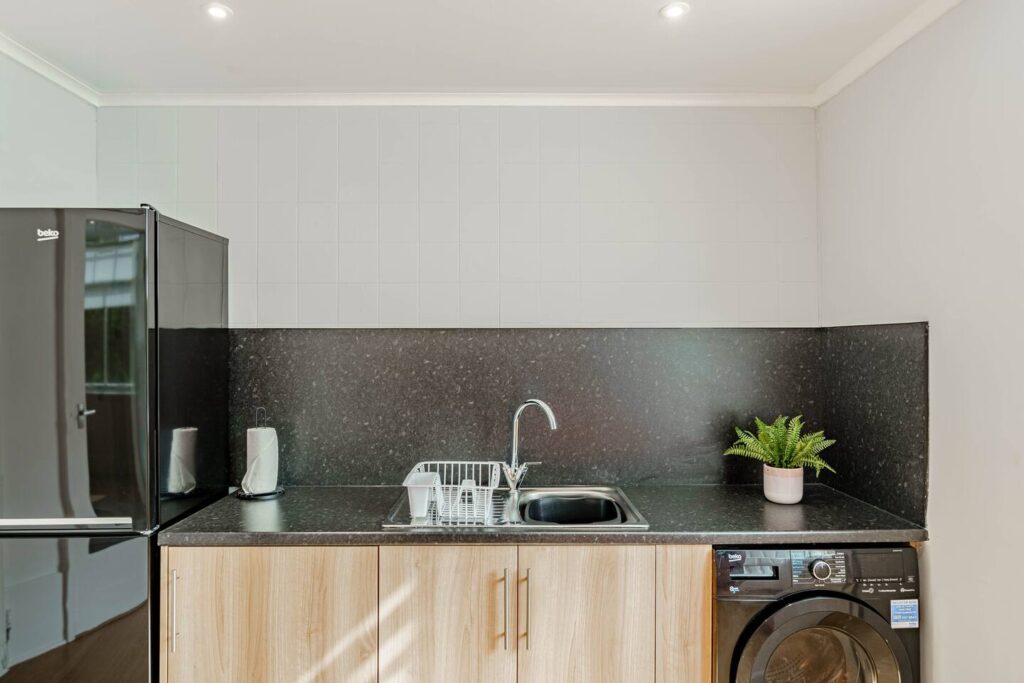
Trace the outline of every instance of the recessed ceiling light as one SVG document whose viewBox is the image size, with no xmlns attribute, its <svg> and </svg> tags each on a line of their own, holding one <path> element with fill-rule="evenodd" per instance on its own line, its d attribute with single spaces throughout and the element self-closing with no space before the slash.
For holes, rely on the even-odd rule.
<svg viewBox="0 0 1024 683">
<path fill-rule="evenodd" d="M 213 19 L 219 21 L 224 21 L 233 15 L 233 10 L 226 5 L 216 2 L 211 2 L 204 5 L 204 10 L 207 15 Z"/>
<path fill-rule="evenodd" d="M 659 12 L 662 17 L 672 20 L 681 18 L 690 12 L 691 8 L 689 4 L 685 2 L 671 2 L 671 3 L 664 5 Z"/>
</svg>

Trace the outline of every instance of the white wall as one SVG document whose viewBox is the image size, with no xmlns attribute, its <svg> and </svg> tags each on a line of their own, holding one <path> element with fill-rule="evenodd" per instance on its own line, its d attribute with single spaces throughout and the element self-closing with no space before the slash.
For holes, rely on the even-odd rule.
<svg viewBox="0 0 1024 683">
<path fill-rule="evenodd" d="M 93 206 L 96 192 L 96 108 L 12 60 L 0 54 L 0 207 L 22 206 Z M 7 644 L 5 635 L 0 633 L 0 662 L 15 663 L 63 640 L 63 611 L 58 599 L 61 578 L 54 542 L 27 543 L 16 555 L 9 553 L 0 558 L 0 603 L 22 627 L 12 629 L 12 641 Z M 0 513 L 10 512 L 11 506 L 22 502 L 21 512 L 32 511 L 32 501 L 18 501 L 16 483 L 48 475 L 56 488 L 56 463 L 37 457 L 22 472 L 0 472 Z M 55 452 L 52 444 L 25 443 L 0 446 L 40 448 L 49 455 Z M 33 340 L 38 348 L 53 336 L 44 334 Z M 42 378 L 53 368 L 47 363 L 35 377 Z M 11 406 L 0 400 L 7 418 L 12 418 Z M 34 413 L 37 417 L 46 415 L 47 405 Z M 39 325 L 52 327 L 53 321 L 38 320 Z M 46 490 L 45 484 L 33 487 L 33 491 Z M 10 300 L 6 306 L 18 305 Z"/>
<path fill-rule="evenodd" d="M 1018 0 L 967 0 L 821 109 L 819 113 L 819 159 L 822 323 L 826 325 L 923 319 L 930 320 L 930 499 L 928 523 L 932 539 L 926 546 L 924 627 L 928 681 L 943 682 L 1020 680 L 1020 618 L 1024 603 L 1011 568 L 1024 564 L 1020 521 L 1024 514 L 1024 459 L 1017 432 L 1024 406 L 1024 202 L 1024 40 L 1024 4 Z"/>
<path fill-rule="evenodd" d="M 96 194 L 96 108 L 0 53 L 0 206 L 93 206 Z"/>
<path fill-rule="evenodd" d="M 110 206 L 151 202 L 166 213 L 231 237 L 231 313 L 233 327 L 328 326 L 741 325 L 814 325 L 817 321 L 814 118 L 810 109 L 611 108 L 102 108 L 98 124 L 99 202 Z"/>
</svg>

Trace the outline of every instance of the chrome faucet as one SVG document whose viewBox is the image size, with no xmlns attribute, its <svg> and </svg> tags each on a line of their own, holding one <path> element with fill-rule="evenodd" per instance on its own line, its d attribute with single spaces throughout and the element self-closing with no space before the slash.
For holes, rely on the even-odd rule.
<svg viewBox="0 0 1024 683">
<path fill-rule="evenodd" d="M 531 406 L 535 406 L 545 413 L 551 430 L 557 430 L 557 421 L 553 412 L 548 404 L 538 399 L 529 399 L 519 406 L 515 412 L 513 419 L 512 434 L 512 447 L 510 464 L 502 464 L 511 495 L 514 498 L 518 492 L 519 485 L 527 473 L 529 466 L 542 464 L 538 462 L 532 462 L 520 464 L 518 455 L 519 445 L 519 421 L 523 412 Z"/>
</svg>

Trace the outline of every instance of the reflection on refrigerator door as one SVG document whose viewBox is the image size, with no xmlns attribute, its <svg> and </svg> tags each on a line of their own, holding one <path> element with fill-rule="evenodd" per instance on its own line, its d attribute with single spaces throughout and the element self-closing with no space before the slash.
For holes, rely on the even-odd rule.
<svg viewBox="0 0 1024 683">
<path fill-rule="evenodd" d="M 138 532 L 151 528 L 147 439 L 148 384 L 144 215 L 134 212 L 26 209 L 4 209 L 0 211 L 0 387 L 0 477 L 4 482 L 0 497 L 0 530 L 10 530 L 14 520 L 112 518 L 128 518 Z M 34 240 L 38 225 L 57 230 L 61 238 L 42 242 Z"/>
<path fill-rule="evenodd" d="M 97 215 L 86 220 L 84 318 L 85 391 L 88 410 L 96 412 L 88 418 L 85 449 L 89 469 L 82 480 L 89 482 L 90 503 L 99 517 L 140 516 L 146 508 L 147 472 L 145 438 L 147 351 L 146 346 L 145 241 L 143 233 Z"/>
<path fill-rule="evenodd" d="M 148 537 L 106 537 L 0 538 L 0 607 L 6 616 L 6 628 L 0 628 L 0 679 L 6 683 L 62 681 L 81 683 L 148 681 L 149 674 L 149 619 L 150 545 Z"/>
</svg>

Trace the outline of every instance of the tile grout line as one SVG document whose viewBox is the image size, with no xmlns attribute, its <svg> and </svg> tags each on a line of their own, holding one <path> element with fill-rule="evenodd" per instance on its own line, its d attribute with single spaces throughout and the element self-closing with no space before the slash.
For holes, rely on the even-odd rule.
<svg viewBox="0 0 1024 683">
<path fill-rule="evenodd" d="M 582 267 L 583 262 L 582 255 L 582 208 L 583 204 L 582 179 L 582 111 L 577 107 L 575 111 L 577 179 L 578 184 L 577 193 L 577 216 L 576 237 L 577 255 L 576 310 L 576 324 L 580 324 L 583 320 L 582 301 L 582 284 L 583 280 Z"/>
<path fill-rule="evenodd" d="M 381 214 L 381 157 L 380 153 L 381 145 L 380 125 L 382 108 L 375 108 L 373 117 L 375 141 L 376 185 L 377 241 L 377 253 L 376 322 L 375 326 L 379 328 L 383 325 L 381 310 L 382 289 L 384 285 L 382 275 L 382 251 L 380 218 Z"/>
<path fill-rule="evenodd" d="M 543 111 L 538 111 L 537 122 L 537 162 L 538 176 L 537 199 L 537 211 L 538 229 L 536 235 L 536 248 L 535 252 L 537 269 L 536 274 L 537 281 L 536 288 L 537 297 L 533 325 L 542 325 L 545 317 L 542 304 L 545 299 L 542 294 L 546 284 L 550 284 L 544 277 L 544 258 L 546 251 L 544 247 L 541 221 L 542 209 L 544 203 L 543 196 L 544 181 L 543 177 L 544 167 L 542 138 L 544 118 Z"/>
<path fill-rule="evenodd" d="M 262 324 L 261 317 L 259 312 L 260 308 L 261 271 L 260 264 L 260 243 L 259 226 L 260 222 L 261 206 L 259 194 L 259 145 L 260 125 L 259 108 L 253 108 L 255 119 L 255 143 L 256 147 L 255 154 L 255 190 L 254 195 L 256 210 L 257 236 L 257 263 L 256 324 L 256 328 L 262 328 Z"/>
<path fill-rule="evenodd" d="M 416 142 L 416 160 L 415 164 L 416 172 L 416 210 L 415 214 L 416 228 L 416 250 L 417 256 L 416 260 L 415 299 L 415 318 L 414 327 L 420 327 L 422 319 L 422 240 L 421 235 L 422 223 L 421 219 L 422 199 L 422 185 L 420 172 L 422 157 L 420 147 L 422 138 L 420 109 L 414 109 L 415 116 Z"/>
<path fill-rule="evenodd" d="M 464 318 L 462 307 L 461 287 L 462 279 L 461 239 L 462 235 L 461 216 L 462 194 L 461 180 L 462 176 L 461 139 L 461 115 L 459 109 L 455 109 L 455 139 L 456 149 L 455 172 L 455 208 L 456 214 L 455 218 L 457 239 L 456 244 L 456 270 L 455 301 L 457 310 L 454 323 L 455 326 L 462 326 Z"/>
<path fill-rule="evenodd" d="M 294 108 L 295 115 L 294 118 L 294 138 L 295 144 L 293 148 L 294 152 L 293 155 L 296 185 L 294 199 L 296 223 L 294 264 L 295 270 L 294 318 L 296 327 L 300 327 L 300 318 L 299 309 L 300 303 L 299 288 L 299 265 L 298 261 L 300 224 L 299 187 L 298 155 L 299 113 L 299 107 Z"/>
<path fill-rule="evenodd" d="M 501 174 L 502 138 L 501 134 L 502 108 L 498 108 L 495 113 L 495 134 L 496 138 L 495 173 L 497 204 L 496 209 L 497 213 L 496 220 L 496 246 L 497 254 L 495 275 L 497 286 L 497 318 L 495 327 L 499 329 L 503 327 L 502 295 L 501 262 L 502 245 L 501 232 L 501 209 L 502 205 Z"/>
</svg>

